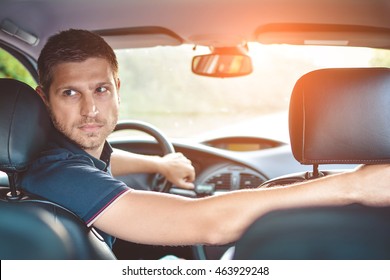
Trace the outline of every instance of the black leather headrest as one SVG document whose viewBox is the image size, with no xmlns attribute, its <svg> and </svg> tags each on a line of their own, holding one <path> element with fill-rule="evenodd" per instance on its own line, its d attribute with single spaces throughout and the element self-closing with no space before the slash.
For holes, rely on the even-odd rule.
<svg viewBox="0 0 390 280">
<path fill-rule="evenodd" d="M 293 154 L 296 159 L 303 164 L 325 164 L 342 163 L 365 164 L 390 162 L 390 68 L 351 68 L 349 69 L 324 69 L 311 72 L 301 77 L 297 82 L 293 90 L 290 104 L 289 123 L 290 136 Z"/>
<path fill-rule="evenodd" d="M 27 166 L 43 148 L 46 144 L 50 131 L 52 128 L 51 121 L 43 102 L 34 89 L 24 83 L 11 79 L 0 79 L 0 170 L 8 173 L 24 170 Z"/>
</svg>

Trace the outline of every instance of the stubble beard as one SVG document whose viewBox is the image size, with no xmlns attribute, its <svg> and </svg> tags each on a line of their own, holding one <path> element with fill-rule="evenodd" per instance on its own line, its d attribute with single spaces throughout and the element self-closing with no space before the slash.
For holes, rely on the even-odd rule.
<svg viewBox="0 0 390 280">
<path fill-rule="evenodd" d="M 53 113 L 49 109 L 49 111 L 54 127 L 60 132 L 82 149 L 86 151 L 93 151 L 103 146 L 108 136 L 111 134 L 115 127 L 118 119 L 117 114 L 110 123 L 106 121 L 96 118 L 85 117 L 78 122 L 72 125 L 72 129 L 67 129 L 65 125 L 58 120 Z M 102 125 L 102 129 L 98 132 L 82 133 L 74 133 L 79 131 L 79 127 L 87 123 L 90 124 L 90 123 Z"/>
</svg>

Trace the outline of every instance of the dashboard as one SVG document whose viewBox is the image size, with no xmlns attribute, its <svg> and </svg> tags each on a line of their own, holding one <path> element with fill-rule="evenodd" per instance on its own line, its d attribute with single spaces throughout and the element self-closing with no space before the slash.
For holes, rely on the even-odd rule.
<svg viewBox="0 0 390 280">
<path fill-rule="evenodd" d="M 174 185 L 169 192 L 188 197 L 201 197 L 218 194 L 235 190 L 251 188 L 255 188 L 275 176 L 275 172 L 269 169 L 270 166 L 277 165 L 279 169 L 281 164 L 272 163 L 278 161 L 281 156 L 285 158 L 285 163 L 292 162 L 296 164 L 292 158 L 288 148 L 288 144 L 267 139 L 252 137 L 226 137 L 198 142 L 198 143 L 178 141 L 172 141 L 175 151 L 183 153 L 186 157 L 190 159 L 195 169 L 196 175 L 195 186 L 195 190 L 185 190 L 177 188 Z M 149 139 L 117 139 L 109 141 L 113 147 L 136 153 L 155 155 L 162 155 L 161 150 L 156 141 Z M 151 176 L 144 174 L 133 174 L 129 176 L 123 176 L 118 178 L 134 188 L 139 189 L 148 189 L 148 186 L 151 182 Z M 276 173 L 285 174 L 283 169 Z M 271 160 L 274 151 L 275 160 Z"/>
</svg>

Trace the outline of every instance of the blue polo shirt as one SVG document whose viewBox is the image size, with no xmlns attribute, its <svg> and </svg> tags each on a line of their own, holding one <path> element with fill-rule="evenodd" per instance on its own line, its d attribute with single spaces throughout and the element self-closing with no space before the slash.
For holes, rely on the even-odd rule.
<svg viewBox="0 0 390 280">
<path fill-rule="evenodd" d="M 110 169 L 110 158 L 112 149 L 108 142 L 106 142 L 100 159 L 95 158 L 87 153 L 74 143 L 57 131 L 52 136 L 47 149 L 32 164 L 19 180 L 19 184 L 21 188 L 32 194 L 45 198 L 62 206 L 70 210 L 78 216 L 89 226 L 114 202 L 123 195 L 131 190 L 127 185 L 120 181 L 113 178 Z M 111 247 L 115 239 L 107 234 L 100 232 L 107 244 Z"/>
</svg>

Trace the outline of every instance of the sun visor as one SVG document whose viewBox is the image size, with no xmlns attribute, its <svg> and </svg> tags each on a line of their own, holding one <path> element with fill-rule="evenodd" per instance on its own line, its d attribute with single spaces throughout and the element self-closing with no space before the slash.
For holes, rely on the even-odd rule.
<svg viewBox="0 0 390 280">
<path fill-rule="evenodd" d="M 165 28 L 159 27 L 138 27 L 134 28 L 128 28 L 105 30 L 99 30 L 94 32 L 101 36 L 109 43 L 112 48 L 118 49 L 125 48 L 150 47 L 162 45 L 169 45 L 173 46 L 182 44 L 183 41 L 182 38 L 175 33 Z"/>
<path fill-rule="evenodd" d="M 390 29 L 384 28 L 365 27 L 359 26 L 341 25 L 313 24 L 271 24 L 257 29 L 256 40 L 263 44 L 281 44 L 304 45 L 320 45 L 343 46 L 369 46 L 375 48 L 386 48 L 390 47 Z"/>
</svg>

